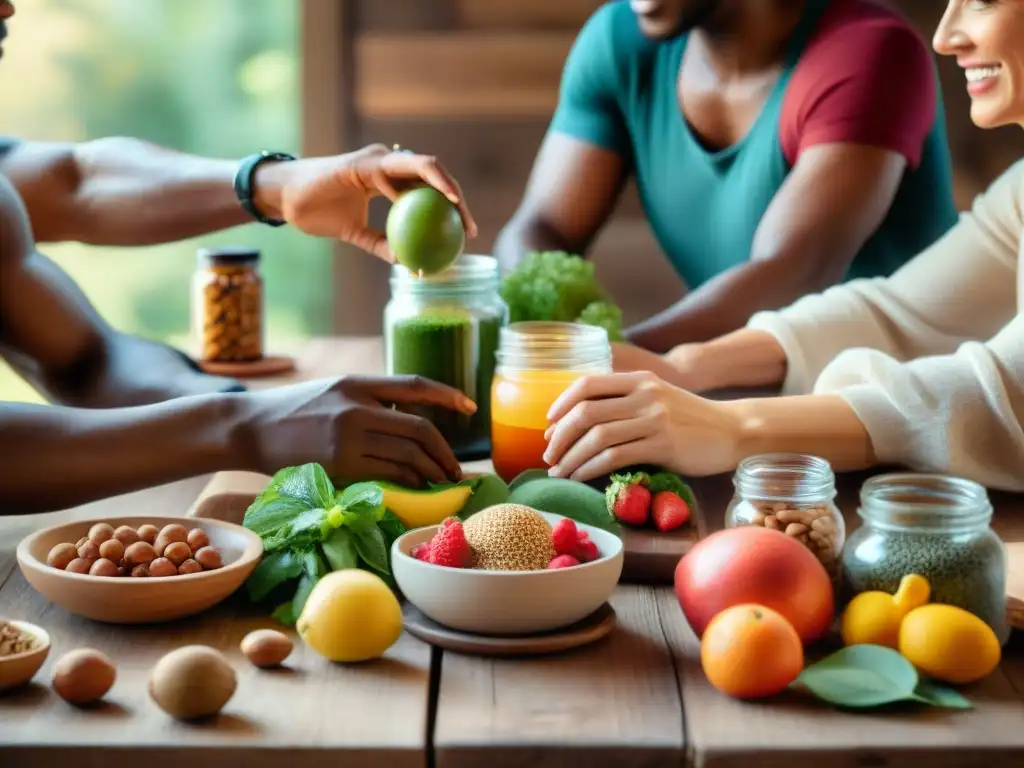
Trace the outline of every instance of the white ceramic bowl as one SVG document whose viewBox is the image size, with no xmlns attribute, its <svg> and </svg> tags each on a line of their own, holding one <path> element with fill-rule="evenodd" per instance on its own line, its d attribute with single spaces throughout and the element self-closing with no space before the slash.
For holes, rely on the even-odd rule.
<svg viewBox="0 0 1024 768">
<path fill-rule="evenodd" d="M 31 534 L 20 542 L 16 550 L 18 564 L 26 580 L 48 600 L 79 616 L 103 622 L 122 624 L 142 624 L 169 621 L 199 613 L 224 600 L 242 585 L 260 561 L 263 551 L 262 541 L 258 535 L 241 526 L 216 520 L 181 517 L 140 516 L 85 520 L 62 524 Z M 67 572 L 47 565 L 46 560 L 50 549 L 58 543 L 73 542 L 87 535 L 91 526 L 98 522 L 107 522 L 114 526 L 154 524 L 158 529 L 173 522 L 189 528 L 202 528 L 208 535 L 211 545 L 220 552 L 223 564 L 222 568 L 193 574 L 156 578 L 105 577 Z"/>
<path fill-rule="evenodd" d="M 569 568 L 536 571 L 504 572 L 442 567 L 415 559 L 410 553 L 415 546 L 431 539 L 439 526 L 432 526 L 411 530 L 400 537 L 392 544 L 392 568 L 395 579 L 405 598 L 432 620 L 450 628 L 487 635 L 522 635 L 538 633 L 566 627 L 588 616 L 610 599 L 620 578 L 623 562 L 623 542 L 615 535 L 600 529 L 577 523 L 578 528 L 587 532 L 601 554 L 597 560 Z M 539 512 L 553 526 L 562 516 Z"/>
</svg>

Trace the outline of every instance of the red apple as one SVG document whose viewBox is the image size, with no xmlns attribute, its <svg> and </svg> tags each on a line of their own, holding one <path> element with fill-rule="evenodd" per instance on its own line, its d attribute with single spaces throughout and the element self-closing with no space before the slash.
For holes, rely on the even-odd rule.
<svg viewBox="0 0 1024 768">
<path fill-rule="evenodd" d="M 827 571 L 812 552 L 797 540 L 778 531 L 750 525 L 718 531 L 699 542 L 678 562 L 675 572 L 675 588 L 684 616 L 699 638 L 713 617 L 726 608 L 745 603 L 754 603 L 774 609 L 790 621 L 806 645 L 827 635 L 834 620 L 835 605 L 832 582 Z"/>
</svg>

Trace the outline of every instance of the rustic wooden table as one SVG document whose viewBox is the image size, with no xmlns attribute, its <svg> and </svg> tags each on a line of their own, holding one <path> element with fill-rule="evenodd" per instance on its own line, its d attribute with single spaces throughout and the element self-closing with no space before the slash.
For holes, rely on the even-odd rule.
<svg viewBox="0 0 1024 768">
<path fill-rule="evenodd" d="M 14 560 L 15 545 L 28 532 L 66 519 L 134 514 L 184 514 L 215 478 L 200 477 L 59 513 L 0 520 L 0 615 L 37 622 L 51 631 L 54 647 L 48 662 L 30 687 L 0 696 L 0 767 L 73 765 L 98 768 L 129 763 L 154 768 L 189 766 L 278 766 L 283 761 L 301 761 L 303 766 L 435 766 L 442 768 L 524 766 L 677 766 L 801 768 L 827 760 L 830 768 L 890 766 L 1024 766 L 1024 643 L 1015 635 L 998 672 L 965 691 L 976 707 L 966 712 L 918 709 L 851 715 L 786 696 L 764 703 L 741 703 L 718 694 L 705 680 L 699 666 L 697 641 L 683 619 L 671 587 L 621 584 L 612 600 L 620 622 L 610 636 L 589 647 L 556 656 L 520 660 L 473 657 L 434 650 L 406 634 L 380 661 L 354 666 L 330 665 L 297 643 L 287 671 L 259 672 L 242 661 L 237 644 L 246 631 L 273 623 L 228 603 L 194 619 L 151 628 L 113 627 L 78 619 L 44 601 L 22 578 Z M 239 689 L 221 717 L 200 725 L 176 723 L 165 716 L 146 697 L 147 671 L 164 651 L 184 643 L 206 643 L 227 652 L 239 673 Z M 53 664 L 62 653 L 79 646 L 97 647 L 117 660 L 120 676 L 102 707 L 83 711 L 67 705 L 48 688 Z M 314 340 L 299 353 L 299 371 L 289 379 L 381 369 L 379 340 Z M 1024 541 L 1024 499 L 995 493 L 997 529 L 1007 541 Z M 711 531 L 719 527 L 731 489 L 727 476 L 696 482 Z M 841 477 L 839 500 L 851 527 L 856 525 L 854 496 L 863 476 Z M 254 383 L 256 387 L 282 383 L 280 379 Z"/>
</svg>

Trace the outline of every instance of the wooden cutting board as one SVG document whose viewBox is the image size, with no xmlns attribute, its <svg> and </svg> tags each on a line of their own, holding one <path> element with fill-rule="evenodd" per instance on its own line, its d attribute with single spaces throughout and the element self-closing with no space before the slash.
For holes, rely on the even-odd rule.
<svg viewBox="0 0 1024 768">
<path fill-rule="evenodd" d="M 705 517 L 699 501 L 692 513 L 691 522 L 675 532 L 662 533 L 652 530 L 625 529 L 624 534 L 624 558 L 622 580 L 626 582 L 669 585 L 673 583 L 674 571 L 679 560 L 706 532 Z M 221 472 L 216 474 L 197 499 L 188 514 L 192 516 L 218 519 L 241 523 L 246 509 L 269 481 L 269 476 L 248 472 Z M 468 473 L 493 471 L 489 461 L 464 463 L 464 471 Z"/>
<path fill-rule="evenodd" d="M 1007 556 L 1007 620 L 1014 629 L 1024 630 L 1024 542 L 1005 544 Z"/>
</svg>

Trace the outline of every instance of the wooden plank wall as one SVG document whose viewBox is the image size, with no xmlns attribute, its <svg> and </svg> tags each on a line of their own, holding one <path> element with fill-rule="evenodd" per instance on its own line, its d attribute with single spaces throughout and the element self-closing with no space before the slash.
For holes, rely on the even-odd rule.
<svg viewBox="0 0 1024 768">
<path fill-rule="evenodd" d="M 344 19 L 331 21 L 343 37 L 338 57 L 344 73 L 318 73 L 324 79 L 335 78 L 343 87 L 341 115 L 331 115 L 334 125 L 344 125 L 343 147 L 347 149 L 378 141 L 437 154 L 460 180 L 482 231 L 471 250 L 488 254 L 496 234 L 516 208 L 537 149 L 556 103 L 562 64 L 580 26 L 603 0 L 344 0 Z M 599 274 L 632 321 L 663 308 L 683 294 L 683 286 L 660 253 L 643 218 L 634 190 L 629 188 L 613 219 L 594 245 L 593 254 Z M 1024 139 L 1017 128 L 983 134 L 970 123 L 963 74 L 951 60 L 940 63 L 957 175 L 957 199 L 962 207 L 1024 151 Z M 339 262 L 336 330 L 347 333 L 379 333 L 382 310 L 388 298 L 387 266 L 346 251 Z M 915 22 L 929 41 L 944 6 L 931 0 L 894 0 Z M 383 227 L 385 205 L 372 209 L 372 222 Z"/>
</svg>

